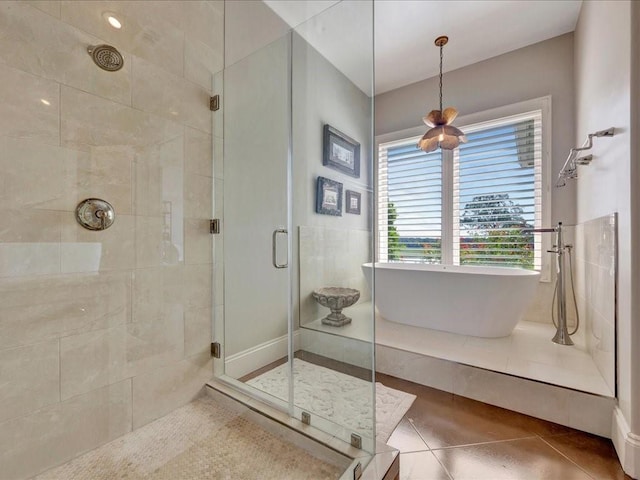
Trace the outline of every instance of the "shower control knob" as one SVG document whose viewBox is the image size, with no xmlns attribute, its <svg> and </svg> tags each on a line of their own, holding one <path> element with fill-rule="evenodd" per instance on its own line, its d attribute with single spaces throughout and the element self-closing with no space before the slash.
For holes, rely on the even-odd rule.
<svg viewBox="0 0 640 480">
<path fill-rule="evenodd" d="M 104 230 L 110 227 L 113 223 L 115 219 L 115 212 L 113 206 L 108 202 L 104 200 L 92 198 L 81 201 L 76 208 L 76 219 L 80 225 L 87 229 L 97 231 Z"/>
</svg>

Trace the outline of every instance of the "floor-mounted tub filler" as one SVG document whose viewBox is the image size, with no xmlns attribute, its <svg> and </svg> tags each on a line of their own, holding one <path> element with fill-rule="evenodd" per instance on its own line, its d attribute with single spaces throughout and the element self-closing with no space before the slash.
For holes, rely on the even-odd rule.
<svg viewBox="0 0 640 480">
<path fill-rule="evenodd" d="M 510 335 L 526 309 L 533 299 L 539 279 L 539 272 L 517 268 L 393 263 L 375 263 L 375 303 L 378 310 L 385 319 L 395 322 L 414 326 L 480 337 L 501 337 Z M 361 266 L 368 282 L 372 284 L 372 263 Z"/>
</svg>

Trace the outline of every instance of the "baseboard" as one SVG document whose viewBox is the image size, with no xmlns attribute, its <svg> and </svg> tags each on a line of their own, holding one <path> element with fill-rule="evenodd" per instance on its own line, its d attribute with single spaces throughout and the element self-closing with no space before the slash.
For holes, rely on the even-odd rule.
<svg viewBox="0 0 640 480">
<path fill-rule="evenodd" d="M 270 363 L 287 356 L 288 350 L 288 335 L 284 335 L 228 357 L 225 362 L 225 374 L 233 378 L 240 378 Z M 299 348 L 299 343 L 300 331 L 296 330 L 293 334 L 294 352 Z"/>
<path fill-rule="evenodd" d="M 615 448 L 624 470 L 626 474 L 635 479 L 640 478 L 640 436 L 631 432 L 628 424 L 622 412 L 619 407 L 615 407 L 613 414 L 612 431 L 612 440 Z"/>
</svg>

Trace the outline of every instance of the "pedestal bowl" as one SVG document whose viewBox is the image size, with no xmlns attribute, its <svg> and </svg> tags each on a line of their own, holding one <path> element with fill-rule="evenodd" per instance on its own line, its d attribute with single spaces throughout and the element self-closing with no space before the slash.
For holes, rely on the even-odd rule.
<svg viewBox="0 0 640 480">
<path fill-rule="evenodd" d="M 338 287 L 325 287 L 314 290 L 312 293 L 313 298 L 321 305 L 330 309 L 331 313 L 321 320 L 323 324 L 340 327 L 350 323 L 352 319 L 342 314 L 342 309 L 349 307 L 356 303 L 360 297 L 360 293 L 357 289 Z"/>
</svg>

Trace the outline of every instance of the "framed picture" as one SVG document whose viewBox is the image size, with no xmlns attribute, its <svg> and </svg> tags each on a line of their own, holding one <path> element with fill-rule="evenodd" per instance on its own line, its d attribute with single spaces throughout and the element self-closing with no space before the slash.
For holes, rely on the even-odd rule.
<svg viewBox="0 0 640 480">
<path fill-rule="evenodd" d="M 320 214 L 339 216 L 342 216 L 342 198 L 343 184 L 324 177 L 317 177 L 316 204 L 316 212 Z"/>
<path fill-rule="evenodd" d="M 354 140 L 327 124 L 325 124 L 323 131 L 323 165 L 333 168 L 356 178 L 360 178 L 360 144 Z"/>
<path fill-rule="evenodd" d="M 357 192 L 349 190 L 346 190 L 345 209 L 346 213 L 361 215 L 361 194 Z"/>
</svg>

